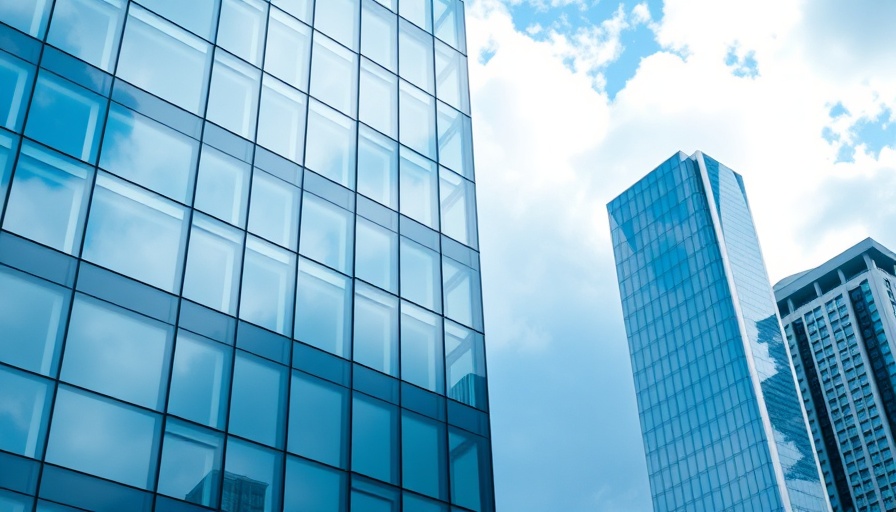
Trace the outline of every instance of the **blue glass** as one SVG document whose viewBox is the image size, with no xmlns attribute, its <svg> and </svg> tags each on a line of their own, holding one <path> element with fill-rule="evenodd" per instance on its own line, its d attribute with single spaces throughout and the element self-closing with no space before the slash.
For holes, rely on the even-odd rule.
<svg viewBox="0 0 896 512">
<path fill-rule="evenodd" d="M 294 457 L 288 457 L 286 465 L 286 478 L 284 504 L 284 512 L 344 512 L 346 508 L 346 502 L 347 474 L 318 464 Z"/>
<path fill-rule="evenodd" d="M 272 512 L 280 510 L 280 502 L 282 479 L 282 454 L 233 438 L 228 438 L 226 449 L 226 457 L 221 510 L 227 512 L 244 512 L 243 500 L 253 504 L 253 511 L 262 512 Z"/>
<path fill-rule="evenodd" d="M 398 130 L 397 101 L 398 80 L 396 76 L 365 59 L 361 59 L 361 66 L 359 88 L 359 120 L 394 139 L 397 138 Z"/>
<path fill-rule="evenodd" d="M 402 508 L 403 512 L 448 512 L 448 506 L 447 504 L 424 498 L 420 496 L 415 495 L 405 492 L 403 496 Z"/>
<path fill-rule="evenodd" d="M 352 290 L 351 279 L 332 270 L 305 259 L 300 259 L 297 281 L 297 293 L 294 338 L 342 357 L 348 357 L 351 328 L 351 312 Z"/>
<path fill-rule="evenodd" d="M 490 472 L 486 463 L 487 451 L 484 440 L 468 433 L 452 428 L 449 432 L 451 499 L 453 503 L 477 512 L 487 511 L 488 495 L 491 486 L 488 480 Z"/>
<path fill-rule="evenodd" d="M 486 380 L 484 350 L 484 345 L 482 335 L 452 322 L 445 321 L 445 355 L 447 378 L 448 396 L 453 399 L 483 410 L 487 409 L 486 398 Z"/>
<path fill-rule="evenodd" d="M 224 52 L 216 52 L 211 78 L 206 118 L 215 123 L 246 139 L 253 140 L 255 135 L 261 71 Z"/>
<path fill-rule="evenodd" d="M 278 9 L 271 9 L 264 65 L 265 71 L 294 87 L 303 91 L 307 91 L 310 72 L 310 56 L 312 31 L 310 27 L 285 14 Z M 311 0 L 302 0 L 307 2 L 310 8 Z M 274 1 L 274 6 L 281 2 Z"/>
<path fill-rule="evenodd" d="M 466 53 L 466 38 L 464 22 L 464 4 L 462 0 L 433 0 L 434 33 L 437 37 L 462 53 Z"/>
<path fill-rule="evenodd" d="M 52 0 L 22 0 L 15 2 L 6 2 L 0 6 L 0 21 L 22 31 L 33 37 L 42 39 L 46 28 L 47 21 L 52 4 Z"/>
<path fill-rule="evenodd" d="M 237 295 L 239 287 L 242 255 L 245 235 L 242 231 L 197 213 L 193 218 L 183 286 L 183 296 L 199 303 L 228 314 L 235 314 L 237 305 Z"/>
<path fill-rule="evenodd" d="M 392 231 L 358 216 L 356 223 L 355 272 L 356 277 L 392 293 L 396 293 L 398 289 L 398 235 Z"/>
<path fill-rule="evenodd" d="M 353 217 L 352 213 L 315 195 L 305 192 L 302 211 L 302 233 L 299 253 L 346 274 L 350 273 L 352 267 Z"/>
<path fill-rule="evenodd" d="M 169 420 L 166 425 L 161 458 L 158 488 L 159 493 L 208 507 L 217 508 L 219 486 L 217 480 L 221 470 L 223 450 L 223 436 L 196 427 L 184 422 Z"/>
<path fill-rule="evenodd" d="M 286 368 L 242 352 L 237 352 L 234 365 L 232 390 L 231 394 L 229 432 L 271 446 L 278 447 L 282 445 L 284 436 L 282 419 L 285 406 L 287 375 Z"/>
<path fill-rule="evenodd" d="M 442 320 L 440 316 L 407 302 L 403 302 L 401 308 L 401 379 L 436 393 L 444 393 L 444 351 L 442 345 Z"/>
<path fill-rule="evenodd" d="M 107 72 L 111 72 L 115 67 L 127 1 L 121 0 L 56 0 L 51 24 L 47 38 L 47 42 Z"/>
<path fill-rule="evenodd" d="M 308 120 L 308 132 L 306 144 L 305 167 L 335 182 L 348 188 L 354 188 L 355 181 L 356 133 L 356 123 L 350 118 L 342 115 L 336 111 L 316 101 L 312 101 L 309 109 Z"/>
<path fill-rule="evenodd" d="M 435 99 L 431 96 L 404 81 L 399 82 L 399 141 L 404 145 L 423 155 L 431 160 L 435 160 L 436 156 Z"/>
<path fill-rule="evenodd" d="M 402 484 L 404 488 L 427 495 L 445 500 L 448 496 L 447 461 L 445 434 L 445 425 L 410 412 L 402 411 Z"/>
<path fill-rule="evenodd" d="M 312 62 L 310 91 L 311 95 L 348 116 L 355 117 L 357 108 L 358 56 L 347 49 L 319 33 L 315 33 L 312 54 Z M 335 4 L 344 0 L 334 0 L 330 2 L 317 2 L 318 6 Z"/>
<path fill-rule="evenodd" d="M 34 79 L 35 69 L 33 65 L 4 52 L 0 52 L 0 126 L 17 132 L 21 131 L 21 125 L 23 121 L 24 107 L 27 103 L 27 94 Z"/>
<path fill-rule="evenodd" d="M 439 100 L 469 115 L 469 97 L 466 58 L 460 53 L 436 40 L 435 51 L 436 95 Z"/>
<path fill-rule="evenodd" d="M 399 14 L 405 19 L 410 21 L 422 29 L 432 33 L 432 0 L 402 0 L 399 5 Z"/>
<path fill-rule="evenodd" d="M 474 179 L 472 151 L 472 142 L 471 121 L 469 117 L 438 101 L 438 133 L 439 163 L 470 180 Z"/>
<path fill-rule="evenodd" d="M 351 512 L 400 512 L 401 508 L 400 499 L 400 495 L 398 489 L 356 476 L 352 478 L 351 497 Z"/>
<path fill-rule="evenodd" d="M 357 188 L 358 192 L 394 210 L 398 210 L 398 144 L 394 141 L 361 124 L 359 128 L 357 174 Z"/>
<path fill-rule="evenodd" d="M 399 199 L 401 213 L 433 229 L 439 229 L 439 208 L 438 175 L 437 166 L 434 162 L 402 147 L 400 155 L 400 170 Z"/>
<path fill-rule="evenodd" d="M 456 174 L 444 168 L 439 168 L 440 182 L 439 188 L 441 219 L 443 233 L 471 247 L 477 247 L 477 233 L 474 190 L 473 184 Z"/>
<path fill-rule="evenodd" d="M 349 390 L 345 388 L 299 372 L 293 372 L 291 383 L 289 416 L 288 451 L 335 467 L 346 468 L 348 463 Z"/>
<path fill-rule="evenodd" d="M 397 45 L 397 16 L 373 0 L 363 0 L 362 7 L 361 30 L 361 54 L 394 73 L 397 71 L 398 56 Z"/>
<path fill-rule="evenodd" d="M 27 123 L 25 129 L 25 134 L 62 152 L 84 161 L 95 162 L 99 136 L 102 131 L 106 108 L 106 100 L 98 95 L 45 71 L 39 74 Z"/>
<path fill-rule="evenodd" d="M 481 292 L 478 272 L 449 258 L 443 257 L 442 266 L 445 315 L 449 318 L 474 329 L 482 330 Z"/>
<path fill-rule="evenodd" d="M 296 260 L 295 254 L 253 237 L 248 237 L 246 244 L 240 301 L 239 317 L 243 319 L 284 335 L 290 335 L 292 331 L 293 306 Z"/>
<path fill-rule="evenodd" d="M 207 145 L 203 145 L 201 159 L 199 165 L 194 202 L 196 208 L 215 217 L 238 227 L 245 227 L 248 201 L 249 181 L 251 166 L 247 163 L 232 157 Z"/>
<path fill-rule="evenodd" d="M 13 164 L 15 160 L 16 147 L 18 138 L 0 132 L 0 212 L 6 204 L 6 195 Z"/>
<path fill-rule="evenodd" d="M 402 297 L 433 311 L 441 311 L 442 304 L 440 259 L 436 253 L 430 249 L 402 237 L 400 241 L 400 288 Z"/>
<path fill-rule="evenodd" d="M 186 2 L 179 0 L 142 0 L 140 3 L 160 15 L 170 20 L 208 40 L 213 41 L 215 37 L 220 0 L 193 0 Z"/>
<path fill-rule="evenodd" d="M 295 251 L 298 240 L 298 224 L 300 201 L 300 189 L 294 185 L 277 178 L 256 168 L 253 174 L 251 199 L 249 212 L 248 227 L 249 231 L 279 245 Z"/>
<path fill-rule="evenodd" d="M 172 368 L 168 412 L 194 422 L 215 428 L 223 429 L 228 407 L 230 372 L 232 361 L 232 348 L 182 330 L 178 332 Z"/>
<path fill-rule="evenodd" d="M 358 52 L 360 9 L 360 4 L 358 0 L 330 0 L 315 2 L 315 15 L 314 20 L 315 28 L 353 51 Z"/>
<path fill-rule="evenodd" d="M 352 402 L 352 471 L 395 484 L 399 483 L 398 440 L 399 417 L 397 407 L 355 392 Z"/>
<path fill-rule="evenodd" d="M 309 24 L 311 23 L 314 0 L 272 0 L 272 4 L 282 9 L 303 22 Z"/>
<path fill-rule="evenodd" d="M 40 458 L 43 453 L 48 415 L 51 402 L 52 382 L 20 371 L 0 366 L 0 389 L 4 389 L 0 411 L 0 449 L 5 451 L 32 458 Z"/>
<path fill-rule="evenodd" d="M 404 79 L 430 94 L 434 94 L 434 73 L 433 40 L 432 36 L 403 20 L 399 22 L 399 75 Z"/>
<path fill-rule="evenodd" d="M 264 44 L 268 5 L 264 2 L 259 0 L 222 0 L 220 17 L 217 36 L 217 45 L 255 66 L 260 66 Z"/>
<path fill-rule="evenodd" d="M 303 162 L 307 95 L 266 74 L 262 80 L 262 90 L 259 110 L 257 142 L 261 145 L 295 162 L 299 163 Z"/>
<path fill-rule="evenodd" d="M 381 372 L 398 377 L 398 298 L 361 282 L 357 282 L 355 288 L 354 313 L 353 360 Z"/>
</svg>

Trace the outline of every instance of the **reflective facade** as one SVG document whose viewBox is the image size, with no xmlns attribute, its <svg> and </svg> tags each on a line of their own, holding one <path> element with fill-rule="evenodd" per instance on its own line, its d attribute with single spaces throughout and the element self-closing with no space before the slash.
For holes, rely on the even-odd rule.
<svg viewBox="0 0 896 512">
<path fill-rule="evenodd" d="M 494 507 L 464 24 L 464 3 L 455 0 L 17 0 L 0 2 L 0 492 L 0 511 L 155 511 L 488 512 Z"/>
<path fill-rule="evenodd" d="M 654 507 L 656 511 L 712 510 L 717 511 L 825 511 L 829 508 L 800 403 L 741 177 L 726 167 L 699 152 L 689 157 L 679 152 L 611 202 L 608 206 L 626 329 L 628 336 Z"/>
<path fill-rule="evenodd" d="M 896 254 L 871 239 L 867 239 L 818 267 L 783 280 L 775 286 L 775 292 L 818 455 L 831 503 L 835 511 L 886 511 L 896 509 L 896 470 L 894 428 L 896 424 L 896 366 L 893 355 L 896 332 Z"/>
</svg>

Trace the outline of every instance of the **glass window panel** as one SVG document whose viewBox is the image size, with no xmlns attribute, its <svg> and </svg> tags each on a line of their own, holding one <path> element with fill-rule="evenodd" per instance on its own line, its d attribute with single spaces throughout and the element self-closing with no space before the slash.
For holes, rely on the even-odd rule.
<svg viewBox="0 0 896 512">
<path fill-rule="evenodd" d="M 359 126 L 357 185 L 358 192 L 394 210 L 398 208 L 398 144 L 392 140 L 364 126 Z"/>
<path fill-rule="evenodd" d="M 211 81 L 208 104 L 207 119 L 247 139 L 254 140 L 257 114 L 259 86 L 261 74 L 259 70 L 224 52 L 216 52 Z"/>
<path fill-rule="evenodd" d="M 436 37 L 447 43 L 456 49 L 462 52 L 466 52 L 465 43 L 464 14 L 463 12 L 464 6 L 462 0 L 433 0 L 433 13 Z"/>
<path fill-rule="evenodd" d="M 391 231 L 365 219 L 357 216 L 355 263 L 355 276 L 392 293 L 397 293 L 398 287 L 398 235 Z"/>
<path fill-rule="evenodd" d="M 69 293 L 66 289 L 12 270 L 0 266 L 0 290 L 4 290 L 0 297 L 0 330 L 3 334 L 0 338 L 0 361 L 48 376 L 54 376 L 56 369 L 58 347 L 62 337 L 68 312 Z"/>
<path fill-rule="evenodd" d="M 398 377 L 398 298 L 358 281 L 355 288 L 353 360 L 384 373 Z"/>
<path fill-rule="evenodd" d="M 351 320 L 351 280 L 343 275 L 307 260 L 300 258 L 297 291 L 294 338 L 344 358 L 348 357 L 348 348 Z"/>
<path fill-rule="evenodd" d="M 470 118 L 455 110 L 439 102 L 438 109 L 438 129 L 439 163 L 457 172 L 468 179 L 473 180 L 472 138 Z"/>
<path fill-rule="evenodd" d="M 279 154 L 301 164 L 304 153 L 304 142 L 307 96 L 275 79 L 265 75 L 263 79 L 263 86 L 259 111 L 257 142 L 267 148 Z"/>
<path fill-rule="evenodd" d="M 469 327 L 481 330 L 482 324 L 481 301 L 481 295 L 478 272 L 471 269 L 448 258 L 443 258 L 443 281 L 445 316 Z"/>
<path fill-rule="evenodd" d="M 3 391 L 0 395 L 0 449 L 30 458 L 41 458 L 43 452 L 47 418 L 51 401 L 51 381 L 37 377 L 12 369 L 0 365 L 0 387 Z"/>
<path fill-rule="evenodd" d="M 77 254 L 80 248 L 89 195 L 94 173 L 91 167 L 27 142 L 22 148 L 13 181 L 3 227 L 7 230 L 69 254 Z"/>
<path fill-rule="evenodd" d="M 435 99 L 405 82 L 399 82 L 399 126 L 400 142 L 405 145 L 431 159 L 436 159 L 435 104 Z"/>
<path fill-rule="evenodd" d="M 397 91 L 398 81 L 396 76 L 365 59 L 362 59 L 360 76 L 359 119 L 363 122 L 394 139 L 397 138 L 398 128 L 397 121 Z"/>
<path fill-rule="evenodd" d="M 232 349 L 228 346 L 217 343 L 181 330 L 177 336 L 168 406 L 168 412 L 201 424 L 220 429 L 223 428 L 228 404 L 226 393 L 229 387 Z"/>
<path fill-rule="evenodd" d="M 297 245 L 300 201 L 300 188 L 255 168 L 252 181 L 252 196 L 250 204 L 248 227 L 249 231 L 284 247 L 295 250 Z"/>
<path fill-rule="evenodd" d="M 419 27 L 431 33 L 432 31 L 432 0 L 401 0 L 399 14 Z"/>
<path fill-rule="evenodd" d="M 13 163 L 15 158 L 16 148 L 18 144 L 18 137 L 14 137 L 10 135 L 0 132 L 0 211 L 2 211 L 5 205 L 7 192 Z"/>
<path fill-rule="evenodd" d="M 158 493 L 217 509 L 220 472 L 222 463 L 223 444 L 221 435 L 197 428 L 175 420 L 168 420 L 163 442 L 158 489 Z"/>
<path fill-rule="evenodd" d="M 233 381 L 230 408 L 229 432 L 275 447 L 283 446 L 283 423 L 282 419 L 286 390 L 287 373 L 285 368 L 249 354 L 238 351 L 235 360 L 233 374 Z"/>
<path fill-rule="evenodd" d="M 441 298 L 441 272 L 438 254 L 431 250 L 403 237 L 400 240 L 400 288 L 402 297 L 433 311 L 440 312 L 442 303 Z"/>
<path fill-rule="evenodd" d="M 348 188 L 354 188 L 355 164 L 356 123 L 350 118 L 344 116 L 323 104 L 313 100 L 309 108 L 307 146 L 305 164 L 307 168 Z"/>
<path fill-rule="evenodd" d="M 400 154 L 400 199 L 401 213 L 421 223 L 438 230 L 439 226 L 437 168 L 436 164 L 402 147 Z"/>
<path fill-rule="evenodd" d="M 303 91 L 307 91 L 310 67 L 311 28 L 276 9 L 272 9 L 270 17 L 264 64 L 265 71 L 275 76 L 290 85 Z"/>
<path fill-rule="evenodd" d="M 385 402 L 356 393 L 353 396 L 352 425 L 352 471 L 398 485 L 398 408 Z"/>
<path fill-rule="evenodd" d="M 350 274 L 352 269 L 353 214 L 325 200 L 306 192 L 304 198 L 302 216 L 302 230 L 300 246 L 301 254 L 333 268 L 343 273 Z"/>
<path fill-rule="evenodd" d="M 217 45 L 255 66 L 260 67 L 266 28 L 268 4 L 259 0 L 222 0 L 220 18 L 217 37 Z"/>
<path fill-rule="evenodd" d="M 297 372 L 293 372 L 290 399 L 288 451 L 337 467 L 347 468 L 348 446 L 347 448 L 349 408 L 349 394 L 346 388 Z"/>
<path fill-rule="evenodd" d="M 32 508 L 33 497 L 20 494 L 8 491 L 0 490 L 0 510 L 7 512 L 30 512 Z"/>
<path fill-rule="evenodd" d="M 314 22 L 315 28 L 355 52 L 358 52 L 358 44 L 360 9 L 358 0 L 325 0 L 315 2 L 315 15 Z"/>
<path fill-rule="evenodd" d="M 441 317 L 404 301 L 401 307 L 401 379 L 436 393 L 444 394 L 444 365 L 442 341 L 442 324 Z"/>
<path fill-rule="evenodd" d="M 430 94 L 434 94 L 433 37 L 411 24 L 401 19 L 399 23 L 399 76 Z"/>
<path fill-rule="evenodd" d="M 74 300 L 60 378 L 67 382 L 149 408 L 160 408 L 166 391 L 168 367 L 173 329 L 168 325 L 78 294 Z"/>
<path fill-rule="evenodd" d="M 313 5 L 313 0 L 272 0 L 272 4 L 282 9 L 305 23 L 310 25 Z"/>
<path fill-rule="evenodd" d="M 416 414 L 406 411 L 402 411 L 402 487 L 430 496 L 447 500 L 447 462 L 445 436 L 445 424 L 433 421 Z"/>
<path fill-rule="evenodd" d="M 193 217 L 183 290 L 184 297 L 231 315 L 236 313 L 237 293 L 239 284 L 244 232 L 197 213 Z"/>
<path fill-rule="evenodd" d="M 183 203 L 189 203 L 192 193 L 192 183 L 199 151 L 199 142 L 189 137 L 126 108 L 113 103 L 110 111 L 108 125 L 105 133 L 100 163 L 101 167 L 115 174 Z"/>
<path fill-rule="evenodd" d="M 52 0 L 16 0 L 18 1 L 3 2 L 0 6 L 0 21 L 20 30 L 38 39 L 42 39 L 46 29 L 47 19 L 52 4 Z"/>
<path fill-rule="evenodd" d="M 57 0 L 53 13 L 53 17 L 48 36 L 47 42 L 87 62 L 108 72 L 114 70 L 119 45 L 126 3 L 122 0 Z"/>
<path fill-rule="evenodd" d="M 313 49 L 310 87 L 311 95 L 332 107 L 351 117 L 355 117 L 356 113 L 358 56 L 354 53 L 318 33 L 315 33 Z M 326 4 L 330 6 L 330 2 L 317 2 L 318 6 Z M 333 1 L 333 5 L 339 2 Z"/>
<path fill-rule="evenodd" d="M 236 226 L 245 227 L 250 173 L 251 168 L 249 164 L 228 155 L 209 146 L 203 146 L 199 168 L 194 203 L 195 207 L 207 213 Z"/>
<path fill-rule="evenodd" d="M 89 91 L 43 70 L 38 77 L 25 130 L 25 134 L 60 151 L 85 161 L 94 162 L 96 158 L 97 144 L 105 116 L 106 100 Z"/>
<path fill-rule="evenodd" d="M 203 114 L 210 63 L 210 44 L 137 6 L 131 5 L 121 49 L 117 75 L 127 81 L 195 114 Z"/>
<path fill-rule="evenodd" d="M 184 208 L 171 202 L 104 174 L 100 173 L 97 177 L 85 238 L 83 258 L 90 261 L 170 292 L 179 289 L 184 246 L 185 222 Z"/>
<path fill-rule="evenodd" d="M 282 454 L 233 438 L 228 438 L 221 510 L 228 512 L 245 512 L 250 503 L 252 512 L 272 512 L 280 509 L 282 466 Z"/>
<path fill-rule="evenodd" d="M 48 462 L 148 490 L 153 484 L 159 439 L 160 416 L 85 392 L 61 386 L 57 393 L 46 458 Z"/>
<path fill-rule="evenodd" d="M 284 512 L 344 512 L 346 508 L 347 473 L 340 471 L 294 457 L 288 457 L 286 465 L 286 477 L 284 507 Z"/>
<path fill-rule="evenodd" d="M 404 493 L 403 498 L 403 512 L 448 512 L 448 504 L 441 503 L 408 493 Z"/>
<path fill-rule="evenodd" d="M 352 478 L 351 501 L 351 512 L 400 512 L 401 508 L 400 501 L 400 497 L 398 489 L 365 479 L 358 477 Z"/>
<path fill-rule="evenodd" d="M 484 410 L 486 406 L 486 379 L 483 340 L 482 335 L 452 322 L 445 321 L 445 354 L 447 370 L 448 390 L 448 397 Z"/>
<path fill-rule="evenodd" d="M 23 107 L 27 102 L 28 94 L 31 90 L 31 85 L 34 77 L 35 69 L 33 65 L 4 52 L 0 52 L 0 126 L 17 132 L 21 132 L 21 125 L 24 118 L 23 114 Z"/>
<path fill-rule="evenodd" d="M 469 94 L 467 88 L 468 81 L 467 76 L 466 57 L 439 41 L 436 41 L 435 49 L 436 79 L 436 89 L 438 99 L 465 113 L 469 113 Z"/>
<path fill-rule="evenodd" d="M 487 502 L 486 495 L 491 484 L 487 480 L 491 472 L 488 466 L 487 448 L 483 439 L 477 437 L 452 428 L 449 433 L 451 499 L 453 503 L 478 512 L 482 512 L 486 507 L 482 504 Z"/>
<path fill-rule="evenodd" d="M 472 183 L 445 168 L 440 168 L 440 196 L 442 232 L 447 235 L 467 245 L 476 247 L 476 221 L 474 191 L 474 187 Z"/>
<path fill-rule="evenodd" d="M 140 3 L 160 15 L 170 20 L 210 41 L 214 40 L 218 17 L 218 9 L 220 0 L 192 0 L 185 2 L 181 0 L 140 0 Z"/>
<path fill-rule="evenodd" d="M 397 15 L 378 5 L 372 0 L 363 0 L 362 9 L 361 38 L 361 54 L 367 57 L 393 72 L 397 72 Z"/>
<path fill-rule="evenodd" d="M 292 331 L 292 323 L 296 260 L 295 254 L 251 236 L 247 239 L 244 266 L 242 288 L 240 298 L 240 318 L 284 335 L 290 335 Z"/>
</svg>

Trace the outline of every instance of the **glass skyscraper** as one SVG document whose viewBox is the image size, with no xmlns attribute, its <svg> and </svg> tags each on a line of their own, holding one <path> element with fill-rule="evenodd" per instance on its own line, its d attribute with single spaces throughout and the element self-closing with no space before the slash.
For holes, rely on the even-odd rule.
<svg viewBox="0 0 896 512">
<path fill-rule="evenodd" d="M 774 288 L 820 463 L 831 503 L 835 512 L 896 510 L 896 436 L 896 362 L 893 355 L 896 338 L 896 254 L 872 239 L 866 239 L 818 267 L 784 279 Z"/>
<path fill-rule="evenodd" d="M 0 511 L 125 511 L 488 512 L 494 509 L 463 5 L 462 0 L 3 0 L 0 8 Z"/>
<path fill-rule="evenodd" d="M 625 323 L 629 344 L 654 507 L 655 511 L 825 511 L 830 509 L 803 413 L 741 176 L 698 151 L 693 156 L 677 153 L 611 202 L 608 207 Z"/>
</svg>

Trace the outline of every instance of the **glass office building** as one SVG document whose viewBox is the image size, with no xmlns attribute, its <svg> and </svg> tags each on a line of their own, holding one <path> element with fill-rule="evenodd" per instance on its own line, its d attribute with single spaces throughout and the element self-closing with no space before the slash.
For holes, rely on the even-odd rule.
<svg viewBox="0 0 896 512">
<path fill-rule="evenodd" d="M 869 237 L 818 267 L 784 279 L 774 289 L 786 335 L 830 500 L 835 512 L 896 510 L 896 439 L 893 434 L 896 427 L 896 363 L 893 355 L 896 338 L 896 254 Z"/>
<path fill-rule="evenodd" d="M 692 156 L 676 154 L 608 204 L 619 283 L 655 511 L 827 511 L 829 507 L 803 413 L 741 177 L 699 151 Z"/>
<path fill-rule="evenodd" d="M 494 507 L 463 7 L 458 0 L 9 0 L 0 5 L 0 511 L 137 511 L 490 512 Z"/>
</svg>

